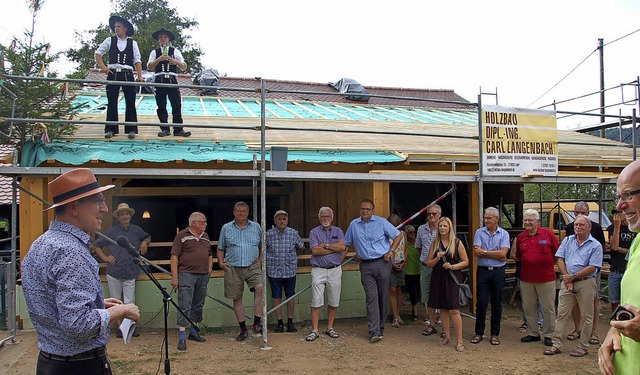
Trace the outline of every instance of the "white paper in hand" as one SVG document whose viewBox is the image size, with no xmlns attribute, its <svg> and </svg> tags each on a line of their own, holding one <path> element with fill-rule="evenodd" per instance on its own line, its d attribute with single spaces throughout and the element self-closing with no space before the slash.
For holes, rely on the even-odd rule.
<svg viewBox="0 0 640 375">
<path fill-rule="evenodd" d="M 119 328 L 122 334 L 123 338 L 125 344 L 128 344 L 136 328 L 136 325 L 135 321 L 128 318 L 124 318 Z"/>
</svg>

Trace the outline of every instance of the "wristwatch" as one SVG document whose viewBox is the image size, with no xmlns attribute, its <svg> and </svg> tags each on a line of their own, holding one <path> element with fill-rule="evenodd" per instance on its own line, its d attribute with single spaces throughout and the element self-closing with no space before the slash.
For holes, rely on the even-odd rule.
<svg viewBox="0 0 640 375">
<path fill-rule="evenodd" d="M 486 256 L 487 255 L 487 251 L 485 250 L 483 250 L 483 255 Z"/>
<path fill-rule="evenodd" d="M 330 244 L 327 243 L 325 246 L 325 249 L 330 249 Z"/>
</svg>

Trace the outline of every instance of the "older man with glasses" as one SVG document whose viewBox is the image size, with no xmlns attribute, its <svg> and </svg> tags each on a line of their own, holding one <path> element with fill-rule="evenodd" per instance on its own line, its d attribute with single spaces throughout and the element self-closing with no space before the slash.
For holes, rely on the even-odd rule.
<svg viewBox="0 0 640 375">
<path fill-rule="evenodd" d="M 623 320 L 614 315 L 610 329 L 598 353 L 598 362 L 601 373 L 609 375 L 615 374 L 638 374 L 638 359 L 640 355 L 640 288 L 640 243 L 639 236 L 636 236 L 629 250 L 628 257 L 628 265 L 621 282 L 621 306 L 632 314 L 630 320 Z M 640 231 L 640 161 L 635 161 L 623 169 L 617 180 L 616 207 L 626 218 L 630 230 L 636 233 Z"/>
<path fill-rule="evenodd" d="M 357 255 L 361 261 L 360 266 L 361 282 L 365 292 L 366 299 L 367 321 L 371 343 L 379 342 L 383 337 L 384 331 L 384 323 L 386 319 L 389 303 L 389 290 L 391 270 L 391 265 L 390 261 L 393 254 L 393 250 L 397 249 L 403 234 L 385 219 L 374 214 L 374 202 L 368 199 L 361 201 L 360 210 L 360 216 L 351 222 L 344 239 L 345 245 L 354 247 Z"/>
<path fill-rule="evenodd" d="M 593 315 L 592 303 L 596 290 L 596 273 L 602 266 L 602 257 L 601 246 L 590 234 L 591 222 L 587 217 L 580 215 L 575 218 L 575 234 L 564 239 L 556 254 L 558 268 L 562 276 L 562 283 L 558 298 L 559 302 L 556 323 L 556 327 L 553 338 L 553 346 L 549 349 L 544 351 L 545 356 L 559 354 L 564 343 L 564 336 L 571 323 L 571 311 L 577 303 L 583 321 L 581 329 L 583 334 L 580 338 L 578 348 L 569 354 L 573 357 L 582 357 L 588 354 L 589 340 L 593 319 L 599 318 Z"/>
</svg>

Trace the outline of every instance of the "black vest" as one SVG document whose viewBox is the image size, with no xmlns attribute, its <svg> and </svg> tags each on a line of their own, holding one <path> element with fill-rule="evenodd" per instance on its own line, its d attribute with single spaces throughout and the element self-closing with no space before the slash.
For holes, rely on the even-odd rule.
<svg viewBox="0 0 640 375">
<path fill-rule="evenodd" d="M 133 67 L 133 41 L 131 38 L 127 38 L 127 43 L 126 47 L 124 51 L 119 51 L 117 44 L 118 39 L 116 35 L 111 38 L 111 44 L 109 52 L 109 64 L 116 64 L 127 65 Z"/>
<path fill-rule="evenodd" d="M 155 69 L 155 73 L 159 73 L 170 72 L 178 74 L 177 73 L 177 65 L 170 65 L 168 61 L 163 61 L 156 65 Z M 172 47 L 168 47 L 168 53 L 169 57 L 174 58 L 174 50 L 176 50 Z M 156 54 L 156 58 L 162 55 L 162 49 L 160 48 L 155 49 Z"/>
</svg>

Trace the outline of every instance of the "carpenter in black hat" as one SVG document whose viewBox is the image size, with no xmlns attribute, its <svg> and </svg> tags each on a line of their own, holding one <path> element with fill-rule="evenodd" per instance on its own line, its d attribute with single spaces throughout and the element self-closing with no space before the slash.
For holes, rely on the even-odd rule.
<svg viewBox="0 0 640 375">
<path fill-rule="evenodd" d="M 109 18 L 109 25 L 111 29 L 111 30 L 115 32 L 115 26 L 116 22 L 120 22 L 126 29 L 126 36 L 131 37 L 134 33 L 134 28 L 132 24 L 127 20 L 119 16 L 115 15 L 114 15 Z"/>
<path fill-rule="evenodd" d="M 175 36 L 172 32 L 168 30 L 163 27 L 163 28 L 160 29 L 156 31 L 152 34 L 153 39 L 156 40 L 157 40 L 160 35 L 163 34 L 167 35 L 169 39 L 169 41 L 173 41 L 175 40 Z"/>
</svg>

